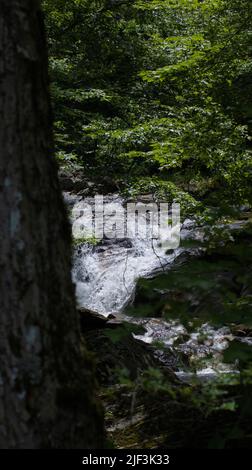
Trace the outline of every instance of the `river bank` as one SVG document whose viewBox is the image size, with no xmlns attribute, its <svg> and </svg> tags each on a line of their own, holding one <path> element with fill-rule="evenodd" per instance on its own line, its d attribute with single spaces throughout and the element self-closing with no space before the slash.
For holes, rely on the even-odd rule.
<svg viewBox="0 0 252 470">
<path fill-rule="evenodd" d="M 251 345 L 251 331 L 234 315 L 230 315 L 230 308 L 226 309 L 227 300 L 234 291 L 238 304 L 240 295 L 250 288 L 239 284 L 236 279 L 243 268 L 243 255 L 236 252 L 243 242 L 250 239 L 248 214 L 229 226 L 233 239 L 225 248 L 216 246 L 211 253 L 202 248 L 202 231 L 190 220 L 184 221 L 181 233 L 182 245 L 172 253 L 157 256 L 149 242 L 143 239 L 106 240 L 96 243 L 82 241 L 74 247 L 74 259 L 73 273 L 83 328 L 89 347 L 96 354 L 97 378 L 102 388 L 102 395 L 106 410 L 107 433 L 117 447 L 137 447 L 141 446 L 152 447 L 167 441 L 167 428 L 172 435 L 178 425 L 180 409 L 173 415 L 170 409 L 174 401 L 181 404 L 186 389 L 188 394 L 185 407 L 197 414 L 197 422 L 204 428 L 204 406 L 194 406 L 197 400 L 206 401 L 204 383 L 216 382 L 239 375 L 239 358 L 224 363 L 225 351 L 229 349 L 230 344 Z M 65 197 L 70 207 L 83 201 L 83 196 L 67 193 Z M 214 408 L 220 406 L 215 396 L 210 413 L 214 425 L 224 411 L 219 409 L 216 418 Z M 172 429 L 164 423 L 161 427 L 162 413 L 167 417 L 168 409 L 173 422 Z M 123 205 L 123 200 L 119 195 L 108 195 L 106 201 L 114 200 Z M 154 438 L 155 430 L 152 425 L 157 418 L 160 437 Z M 227 409 L 231 422 L 235 418 L 234 410 Z M 146 424 L 152 422 L 151 430 L 147 439 Z M 92 205 L 94 199 L 90 196 L 87 201 Z M 181 440 L 189 438 L 184 431 Z M 189 446 L 200 445 L 197 440 Z M 145 442 L 141 442 L 141 435 L 145 437 Z M 171 441 L 175 443 L 177 438 L 173 436 Z M 187 422 L 192 424 L 195 416 Z M 222 262 L 220 270 L 218 259 Z"/>
</svg>

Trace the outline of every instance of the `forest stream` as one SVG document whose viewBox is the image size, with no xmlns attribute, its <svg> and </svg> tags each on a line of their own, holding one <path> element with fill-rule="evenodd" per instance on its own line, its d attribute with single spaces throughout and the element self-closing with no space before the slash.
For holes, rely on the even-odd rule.
<svg viewBox="0 0 252 470">
<path fill-rule="evenodd" d="M 1 288 L 0 449 L 61 449 L 65 465 L 66 450 L 78 450 L 76 464 L 111 467 L 182 463 L 170 449 L 252 449 L 252 33 L 251 22 L 252 0 L 41 0 L 0 0 L 0 199 L 1 241 L 0 246 Z M 192 463 L 202 465 L 202 454 L 197 452 Z M 188 466 L 188 452 L 181 452 Z"/>
<path fill-rule="evenodd" d="M 164 366 L 171 367 L 171 352 L 173 357 L 172 367 L 178 377 L 184 381 L 196 376 L 202 380 L 208 380 L 215 377 L 219 373 L 238 372 L 235 364 L 224 364 L 222 358 L 223 352 L 236 337 L 236 333 L 230 321 L 230 325 L 225 323 L 221 326 L 214 326 L 208 321 L 203 320 L 195 326 L 188 321 L 189 328 L 182 322 L 180 316 L 175 315 L 162 317 L 155 315 L 155 302 L 152 298 L 153 316 L 149 311 L 145 317 L 144 308 L 136 316 L 131 314 L 135 306 L 135 299 L 138 295 L 138 282 L 144 279 L 150 280 L 150 288 L 158 300 L 168 293 L 151 285 L 152 280 L 157 280 L 160 276 L 166 278 L 168 273 L 176 266 L 184 265 L 191 259 L 200 258 L 203 252 L 201 247 L 186 247 L 185 240 L 202 241 L 203 233 L 202 229 L 197 228 L 192 220 L 186 218 L 181 225 L 181 246 L 167 254 L 165 249 L 155 247 L 152 240 L 138 235 L 122 239 L 105 239 L 96 244 L 85 242 L 78 243 L 74 251 L 73 278 L 76 285 L 77 302 L 80 308 L 93 312 L 121 323 L 126 322 L 143 326 L 144 330 L 141 334 L 133 334 L 134 338 L 143 343 L 156 345 L 155 355 Z M 94 205 L 94 198 L 84 198 L 68 193 L 64 193 L 65 199 L 68 205 L 72 209 L 71 222 L 73 223 L 79 215 L 78 209 L 86 202 L 90 205 Z M 105 202 L 115 202 L 123 207 L 125 202 L 120 196 L 116 195 L 105 196 Z M 238 340 L 251 345 L 251 339 L 245 332 Z M 244 221 L 239 221 L 232 224 L 231 230 L 235 231 L 243 225 Z M 140 302 L 149 310 L 148 297 Z"/>
</svg>

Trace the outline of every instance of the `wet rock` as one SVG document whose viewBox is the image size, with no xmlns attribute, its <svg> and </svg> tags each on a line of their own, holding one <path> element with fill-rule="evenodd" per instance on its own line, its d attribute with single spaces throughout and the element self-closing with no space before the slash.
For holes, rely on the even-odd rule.
<svg viewBox="0 0 252 470">
<path fill-rule="evenodd" d="M 107 315 L 109 316 L 105 316 L 95 311 L 89 309 L 83 308 L 78 308 L 78 311 L 80 316 L 81 324 L 83 331 L 96 329 L 99 328 L 104 328 L 109 320 L 111 320 L 115 318 L 116 317 L 112 314 Z"/>
<path fill-rule="evenodd" d="M 122 327 L 124 325 L 124 321 L 119 317 L 120 318 L 115 318 L 109 319 L 107 323 L 106 324 L 107 327 L 109 328 L 113 328 Z"/>
<path fill-rule="evenodd" d="M 127 238 L 120 240 L 118 240 L 118 244 L 122 247 L 127 248 L 132 248 L 133 245 L 132 240 L 131 240 Z"/>
<path fill-rule="evenodd" d="M 240 325 L 235 325 L 231 327 L 231 331 L 234 336 L 239 337 L 252 337 L 252 327 L 247 325 L 239 324 Z"/>
<path fill-rule="evenodd" d="M 102 252 L 103 251 L 105 250 L 107 246 L 112 246 L 114 245 L 119 246 L 125 248 L 132 248 L 133 244 L 131 239 L 127 238 L 114 238 L 108 239 L 110 238 L 104 238 L 101 242 L 99 248 L 98 246 L 98 251 Z"/>
<path fill-rule="evenodd" d="M 106 192 L 112 192 L 110 193 L 116 192 L 119 190 L 118 185 L 116 181 L 112 178 L 108 176 L 105 176 L 102 181 L 102 183 Z"/>
<path fill-rule="evenodd" d="M 102 253 L 106 251 L 107 247 L 105 246 L 101 246 L 103 245 L 99 246 L 101 245 L 97 246 L 95 250 L 97 254 L 98 253 Z"/>
<path fill-rule="evenodd" d="M 68 208 L 72 209 L 76 203 L 78 203 L 80 199 L 80 197 L 70 192 L 64 192 L 63 194 L 64 200 Z"/>
<path fill-rule="evenodd" d="M 136 197 L 131 197 L 127 199 L 127 203 L 142 203 L 146 204 L 156 202 L 155 197 L 153 194 L 141 194 L 143 195 L 139 195 Z"/>
<path fill-rule="evenodd" d="M 86 188 L 78 192 L 78 195 L 84 197 L 89 196 L 90 194 L 90 189 L 88 188 Z"/>
<path fill-rule="evenodd" d="M 84 179 L 80 177 L 78 177 L 73 179 L 74 187 L 74 191 L 78 193 L 81 191 L 86 190 L 87 186 L 87 180 Z"/>
<path fill-rule="evenodd" d="M 79 192 L 78 189 L 78 184 L 76 185 L 75 190 L 78 191 L 78 195 L 80 195 L 83 197 L 87 197 L 94 196 L 99 193 L 101 192 L 100 189 L 94 182 L 90 181 L 85 181 L 85 185 L 83 190 L 82 187 Z"/>
</svg>

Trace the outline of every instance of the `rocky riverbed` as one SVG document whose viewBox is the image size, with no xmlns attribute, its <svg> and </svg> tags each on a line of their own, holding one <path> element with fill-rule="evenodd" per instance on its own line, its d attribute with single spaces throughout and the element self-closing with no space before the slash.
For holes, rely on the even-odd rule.
<svg viewBox="0 0 252 470">
<path fill-rule="evenodd" d="M 142 236 L 98 240 L 90 239 L 78 239 L 74 241 L 73 272 L 82 329 L 90 350 L 94 352 L 97 381 L 101 387 L 100 393 L 105 409 L 105 420 L 109 444 L 118 448 L 138 448 L 179 447 L 196 448 L 215 445 L 215 435 L 225 422 L 224 436 L 229 434 L 229 429 L 235 428 L 237 416 L 228 400 L 221 401 L 224 379 L 233 384 L 235 396 L 239 387 L 239 371 L 242 366 L 238 358 L 239 346 L 252 347 L 252 331 L 247 322 L 249 311 L 246 307 L 251 295 L 252 278 L 247 258 L 250 254 L 251 230 L 246 230 L 252 216 L 243 209 L 240 219 L 218 228 L 223 233 L 228 227 L 228 241 L 222 241 L 208 253 L 203 244 L 204 230 L 191 220 L 184 220 L 181 233 L 181 245 L 173 251 L 160 250 Z M 79 209 L 85 201 L 92 207 L 98 188 L 93 184 L 81 190 L 64 193 L 72 225 L 81 215 Z M 105 196 L 105 202 L 116 202 L 123 207 L 126 203 L 120 196 L 113 194 Z M 147 194 L 140 197 L 143 203 L 150 202 L 152 196 Z M 230 345 L 234 345 L 233 354 L 226 360 Z M 227 446 L 233 446 L 232 439 L 226 437 Z M 249 353 L 246 349 L 242 357 Z"/>
<path fill-rule="evenodd" d="M 153 315 L 150 310 L 152 306 L 147 298 L 139 315 L 128 315 L 127 305 L 134 306 L 134 302 L 138 280 L 156 278 L 161 275 L 167 276 L 167 285 L 164 291 L 155 288 L 155 302 L 165 296 L 169 295 L 169 280 L 168 273 L 176 267 L 183 265 L 193 258 L 198 258 L 204 256 L 204 251 L 201 247 L 187 248 L 182 243 L 187 240 L 201 242 L 203 235 L 202 229 L 197 228 L 192 220 L 187 219 L 182 223 L 181 238 L 181 246 L 168 253 L 164 250 L 154 247 L 151 240 L 138 235 L 125 238 L 103 239 L 97 242 L 80 240 L 75 246 L 74 254 L 73 278 L 76 285 L 77 298 L 79 306 L 91 320 L 94 316 L 109 319 L 117 326 L 125 322 L 142 326 L 141 334 L 132 333 L 134 339 L 139 343 L 152 346 L 154 357 L 158 359 L 162 365 L 172 369 L 181 380 L 189 380 L 193 376 L 206 380 L 214 377 L 219 373 L 225 373 L 236 372 L 236 364 L 227 365 L 222 362 L 223 352 L 236 337 L 233 325 L 224 323 L 220 327 L 203 320 L 196 326 L 185 325 L 176 314 L 169 318 L 169 311 L 158 316 L 153 305 Z M 95 202 L 93 197 L 83 197 L 69 192 L 65 194 L 65 199 L 71 211 L 71 222 L 75 222 L 76 218 L 81 216 L 81 207 L 86 203 L 93 207 Z M 108 204 L 112 202 L 124 208 L 125 202 L 118 194 L 105 196 L 104 202 Z M 235 232 L 244 224 L 244 220 L 233 223 L 231 229 Z M 145 195 L 141 198 L 146 202 L 151 201 L 151 195 Z M 249 344 L 250 338 L 245 334 L 241 340 Z M 177 281 L 179 286 L 179 276 Z"/>
</svg>

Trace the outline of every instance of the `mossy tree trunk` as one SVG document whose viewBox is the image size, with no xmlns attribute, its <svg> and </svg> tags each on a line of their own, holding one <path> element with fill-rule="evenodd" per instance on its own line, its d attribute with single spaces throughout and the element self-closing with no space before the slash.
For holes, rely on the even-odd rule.
<svg viewBox="0 0 252 470">
<path fill-rule="evenodd" d="M 1 222 L 0 247 L 0 313 L 1 317 L 0 342 L 0 448 L 90 448 L 101 447 L 103 442 L 103 424 L 100 410 L 95 398 L 92 369 L 85 346 L 81 338 L 75 304 L 74 289 L 71 280 L 71 235 L 57 177 L 57 168 L 53 157 L 51 116 L 48 87 L 46 43 L 44 33 L 40 2 L 36 0 L 0 0 L 0 218 Z"/>
</svg>

